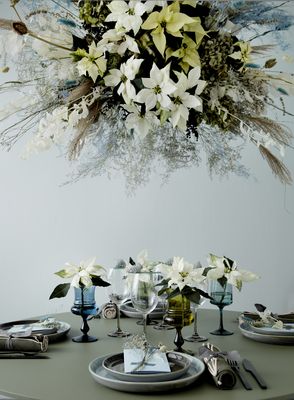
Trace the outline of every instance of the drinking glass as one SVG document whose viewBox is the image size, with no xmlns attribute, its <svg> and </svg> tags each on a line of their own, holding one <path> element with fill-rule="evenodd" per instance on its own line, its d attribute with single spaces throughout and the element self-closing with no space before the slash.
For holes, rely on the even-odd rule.
<svg viewBox="0 0 294 400">
<path fill-rule="evenodd" d="M 191 307 L 193 314 L 194 319 L 193 330 L 193 334 L 190 336 L 183 338 L 186 340 L 184 341 L 193 342 L 203 342 L 208 340 L 207 338 L 198 334 L 197 325 L 197 312 L 199 307 L 205 303 L 206 299 L 206 298 L 202 296 L 201 295 L 199 304 L 193 303 L 191 303 Z"/>
<path fill-rule="evenodd" d="M 129 296 L 129 287 L 127 282 L 126 273 L 124 266 L 122 267 L 117 267 L 110 269 L 108 276 L 108 280 L 111 285 L 107 287 L 108 294 L 111 301 L 116 305 L 117 309 L 117 330 L 108 333 L 108 336 L 115 337 L 125 337 L 130 335 L 130 333 L 125 331 L 121 330 L 120 323 L 120 307 L 126 300 Z"/>
<path fill-rule="evenodd" d="M 217 280 L 211 280 L 209 283 L 209 293 L 212 298 L 209 303 L 216 305 L 219 309 L 220 315 L 220 321 L 218 329 L 210 333 L 214 335 L 223 335 L 221 336 L 230 335 L 234 333 L 224 329 L 223 323 L 223 308 L 228 305 L 232 304 L 233 300 L 232 291 L 232 285 L 227 283 L 227 281 L 223 287 Z"/>
<path fill-rule="evenodd" d="M 169 325 L 164 322 L 164 316 L 166 313 L 168 304 L 167 297 L 167 293 L 165 293 L 159 296 L 159 303 L 160 303 L 164 314 L 160 323 L 153 326 L 154 329 L 159 330 L 170 330 L 175 328 Z"/>
<path fill-rule="evenodd" d="M 147 315 L 154 310 L 158 302 L 157 290 L 155 286 L 158 281 L 158 272 L 138 272 L 132 273 L 131 292 L 131 298 L 134 308 L 138 311 L 142 313 L 144 322 L 143 327 L 143 333 L 146 337 L 146 329 Z"/>
<path fill-rule="evenodd" d="M 97 311 L 95 299 L 95 292 L 96 286 L 92 286 L 88 288 L 86 287 L 80 287 L 78 288 L 74 287 L 74 304 L 71 308 L 72 313 L 76 315 L 81 315 L 83 322 L 80 330 L 84 334 L 72 338 L 72 341 L 79 343 L 82 342 L 84 343 L 97 341 L 97 337 L 88 335 L 90 329 L 87 320 L 92 316 L 96 315 Z"/>
</svg>

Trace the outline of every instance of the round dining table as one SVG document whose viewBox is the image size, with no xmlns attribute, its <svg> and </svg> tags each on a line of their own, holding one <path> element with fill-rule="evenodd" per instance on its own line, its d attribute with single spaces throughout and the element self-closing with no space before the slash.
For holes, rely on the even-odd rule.
<svg viewBox="0 0 294 400">
<path fill-rule="evenodd" d="M 62 340 L 49 344 L 47 353 L 40 353 L 40 357 L 0 358 L 0 399 L 4 393 L 12 399 L 24 398 L 44 400 L 93 400 L 98 399 L 109 400 L 115 398 L 121 400 L 143 400 L 150 399 L 151 394 L 153 400 L 161 399 L 202 400 L 289 400 L 294 399 L 294 345 L 287 345 L 271 344 L 258 342 L 243 336 L 238 327 L 238 317 L 240 313 L 233 311 L 224 311 L 224 326 L 235 333 L 230 336 L 216 336 L 209 333 L 218 326 L 218 311 L 209 309 L 200 309 L 198 313 L 198 330 L 201 335 L 207 336 L 209 342 L 217 346 L 223 351 L 238 350 L 241 356 L 250 360 L 268 385 L 268 389 L 262 389 L 248 372 L 243 371 L 254 389 L 246 390 L 238 379 L 234 388 L 230 390 L 221 390 L 216 387 L 208 374 L 204 373 L 200 378 L 186 388 L 165 392 L 135 393 L 119 392 L 101 385 L 95 381 L 89 372 L 88 367 L 91 361 L 104 355 L 122 352 L 126 338 L 111 337 L 106 334 L 116 328 L 116 319 L 92 319 L 89 323 L 90 329 L 89 333 L 98 337 L 98 341 L 90 343 L 74 343 L 71 338 L 80 334 L 81 318 L 70 313 L 61 313 L 52 315 L 56 320 L 66 322 L 71 325 L 71 330 Z M 151 324 L 147 329 L 148 339 L 154 344 L 163 343 L 171 351 L 174 347 L 175 330 L 155 330 Z M 122 318 L 121 325 L 123 329 L 135 334 L 141 334 L 142 326 L 136 324 L 137 318 Z M 185 342 L 184 348 L 193 351 L 197 356 L 198 350 L 202 343 Z M 183 328 L 183 337 L 192 334 L 193 325 Z"/>
</svg>

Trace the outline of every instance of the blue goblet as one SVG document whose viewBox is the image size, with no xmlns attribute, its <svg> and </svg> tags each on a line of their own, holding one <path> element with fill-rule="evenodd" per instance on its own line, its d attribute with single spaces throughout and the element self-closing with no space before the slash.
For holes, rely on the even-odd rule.
<svg viewBox="0 0 294 400">
<path fill-rule="evenodd" d="M 89 336 L 88 333 L 90 329 L 87 320 L 91 316 L 96 315 L 97 313 L 95 298 L 95 286 L 92 286 L 88 288 L 85 287 L 81 288 L 74 288 L 75 297 L 74 300 L 74 304 L 71 310 L 73 314 L 77 315 L 81 315 L 83 322 L 80 330 L 84 334 L 79 336 L 71 338 L 75 342 L 93 342 L 99 340 L 94 336 Z"/>
<path fill-rule="evenodd" d="M 232 304 L 233 300 L 232 291 L 232 285 L 226 282 L 222 286 L 216 279 L 215 281 L 211 280 L 209 283 L 209 293 L 211 297 L 210 303 L 215 305 L 219 308 L 220 316 L 220 320 L 219 327 L 217 330 L 210 332 L 211 334 L 224 336 L 228 335 L 232 335 L 234 333 L 224 329 L 223 323 L 223 308 L 228 305 Z"/>
</svg>

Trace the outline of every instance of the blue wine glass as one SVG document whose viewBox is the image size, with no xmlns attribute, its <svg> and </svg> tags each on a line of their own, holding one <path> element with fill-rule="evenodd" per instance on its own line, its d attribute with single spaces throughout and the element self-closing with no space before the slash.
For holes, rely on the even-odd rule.
<svg viewBox="0 0 294 400">
<path fill-rule="evenodd" d="M 220 316 L 220 320 L 219 327 L 217 330 L 210 332 L 211 334 L 224 336 L 228 335 L 232 335 L 234 333 L 224 329 L 223 323 L 223 308 L 228 305 L 232 304 L 233 300 L 232 289 L 232 285 L 226 282 L 223 286 L 216 280 L 211 280 L 209 283 L 209 293 L 211 297 L 210 303 L 217 306 L 219 308 Z"/>
</svg>

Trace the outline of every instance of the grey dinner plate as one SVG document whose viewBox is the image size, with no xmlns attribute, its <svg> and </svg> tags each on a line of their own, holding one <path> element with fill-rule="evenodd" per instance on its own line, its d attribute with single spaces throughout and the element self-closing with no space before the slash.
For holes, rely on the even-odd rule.
<svg viewBox="0 0 294 400">
<path fill-rule="evenodd" d="M 198 358 L 186 355 L 192 361 L 186 373 L 177 379 L 169 381 L 149 382 L 135 382 L 123 381 L 115 377 L 102 367 L 103 361 L 111 355 L 104 355 L 106 356 L 99 357 L 93 360 L 89 365 L 89 371 L 95 381 L 102 385 L 118 391 L 129 392 L 136 392 L 140 393 L 147 392 L 154 392 L 171 391 L 191 385 L 194 382 L 201 376 L 205 369 L 204 363 Z"/>
<path fill-rule="evenodd" d="M 245 322 L 240 322 L 239 327 L 240 330 L 242 334 L 243 335 L 248 338 L 259 342 L 274 344 L 285 344 L 291 345 L 289 344 L 294 344 L 294 336 L 281 335 L 273 334 L 266 334 L 254 331 L 251 326 L 249 322 L 243 321 Z"/>
<path fill-rule="evenodd" d="M 167 352 L 167 358 L 170 366 L 171 372 L 151 373 L 152 372 L 144 373 L 124 373 L 124 354 L 122 353 L 115 354 L 105 358 L 102 363 L 103 368 L 111 375 L 121 380 L 131 382 L 150 382 L 167 381 L 176 379 L 185 374 L 189 367 L 191 363 L 190 357 L 187 357 L 183 354 L 175 352 Z"/>
<path fill-rule="evenodd" d="M 55 321 L 60 323 L 61 324 L 59 328 L 58 328 L 56 332 L 46 334 L 47 338 L 48 336 L 49 343 L 55 342 L 63 339 L 67 333 L 68 333 L 71 328 L 71 327 L 68 323 L 61 321 Z M 29 325 L 34 323 L 41 322 L 37 319 L 33 319 L 31 320 L 23 320 L 13 321 L 1 324 L 0 325 L 0 330 L 4 330 L 2 331 L 8 330 L 14 326 L 19 325 Z"/>
</svg>

